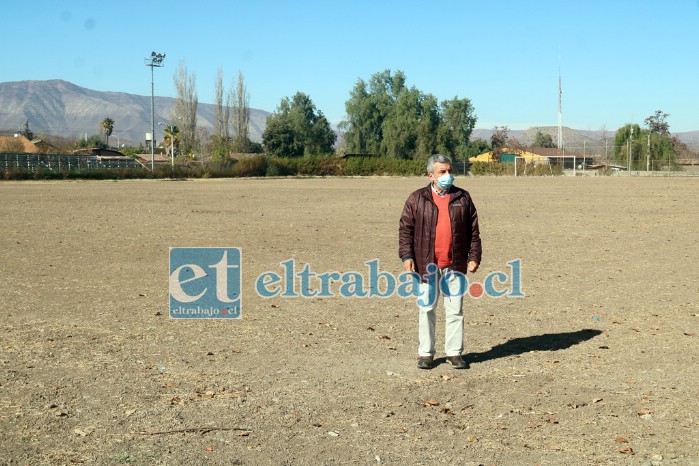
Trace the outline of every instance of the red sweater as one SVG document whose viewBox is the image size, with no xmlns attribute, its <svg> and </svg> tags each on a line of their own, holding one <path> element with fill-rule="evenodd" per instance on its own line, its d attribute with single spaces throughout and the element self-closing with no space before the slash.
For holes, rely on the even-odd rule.
<svg viewBox="0 0 699 466">
<path fill-rule="evenodd" d="M 448 206 L 450 198 L 449 194 L 442 196 L 438 195 L 432 190 L 432 197 L 438 208 L 438 216 L 434 248 L 435 252 L 435 260 L 439 268 L 448 267 L 452 265 L 452 239 L 451 220 L 449 214 Z"/>
</svg>

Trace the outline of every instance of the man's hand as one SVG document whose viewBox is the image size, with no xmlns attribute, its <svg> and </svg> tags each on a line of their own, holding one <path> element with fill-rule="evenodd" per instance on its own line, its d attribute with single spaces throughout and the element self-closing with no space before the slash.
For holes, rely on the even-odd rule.
<svg viewBox="0 0 699 466">
<path fill-rule="evenodd" d="M 413 259 L 408 259 L 403 261 L 404 269 L 407 272 L 415 272 L 415 264 Z"/>
<path fill-rule="evenodd" d="M 472 273 L 476 272 L 477 271 L 479 267 L 479 263 L 478 263 L 474 261 L 469 261 L 468 264 L 468 271 Z"/>
</svg>

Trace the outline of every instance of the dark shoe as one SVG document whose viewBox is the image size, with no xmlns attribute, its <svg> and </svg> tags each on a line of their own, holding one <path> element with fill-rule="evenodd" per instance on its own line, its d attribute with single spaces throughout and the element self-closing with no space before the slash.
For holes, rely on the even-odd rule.
<svg viewBox="0 0 699 466">
<path fill-rule="evenodd" d="M 470 366 L 465 362 L 461 356 L 452 356 L 446 358 L 448 363 L 452 365 L 455 369 L 466 369 Z"/>
<path fill-rule="evenodd" d="M 425 357 L 419 357 L 418 360 L 417 367 L 421 369 L 431 369 L 433 366 L 433 357 L 431 356 L 427 356 Z"/>
</svg>

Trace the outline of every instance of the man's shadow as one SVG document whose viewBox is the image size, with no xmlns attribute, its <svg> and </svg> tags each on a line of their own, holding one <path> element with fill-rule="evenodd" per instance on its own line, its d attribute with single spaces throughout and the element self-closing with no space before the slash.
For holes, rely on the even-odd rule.
<svg viewBox="0 0 699 466">
<path fill-rule="evenodd" d="M 562 350 L 591 339 L 601 334 L 602 331 L 594 329 L 583 329 L 574 332 L 547 334 L 516 338 L 495 346 L 487 351 L 479 353 L 470 353 L 463 355 L 463 359 L 469 364 L 478 363 L 525 353 L 533 351 L 555 351 Z M 441 364 L 446 362 L 446 358 L 439 358 L 435 360 L 435 365 Z"/>
</svg>

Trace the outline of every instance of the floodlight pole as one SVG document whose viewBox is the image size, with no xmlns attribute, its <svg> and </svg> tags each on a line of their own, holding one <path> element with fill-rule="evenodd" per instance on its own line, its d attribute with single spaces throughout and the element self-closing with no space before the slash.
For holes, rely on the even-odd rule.
<svg viewBox="0 0 699 466">
<path fill-rule="evenodd" d="M 646 170 L 647 172 L 649 171 L 650 163 L 650 153 L 651 145 L 650 141 L 651 129 L 649 125 L 649 128 L 647 142 L 647 166 Z"/>
<path fill-rule="evenodd" d="M 165 55 L 160 53 L 152 52 L 150 57 L 145 58 L 145 65 L 151 67 L 151 118 L 152 116 L 151 125 L 152 132 L 151 137 L 151 170 L 154 171 L 154 156 L 155 134 L 154 107 L 154 67 L 162 67 Z"/>
<path fill-rule="evenodd" d="M 633 143 L 633 126 L 631 126 L 630 131 L 629 147 L 628 160 L 628 167 L 627 171 L 630 175 L 631 169 L 631 162 Z"/>
</svg>

